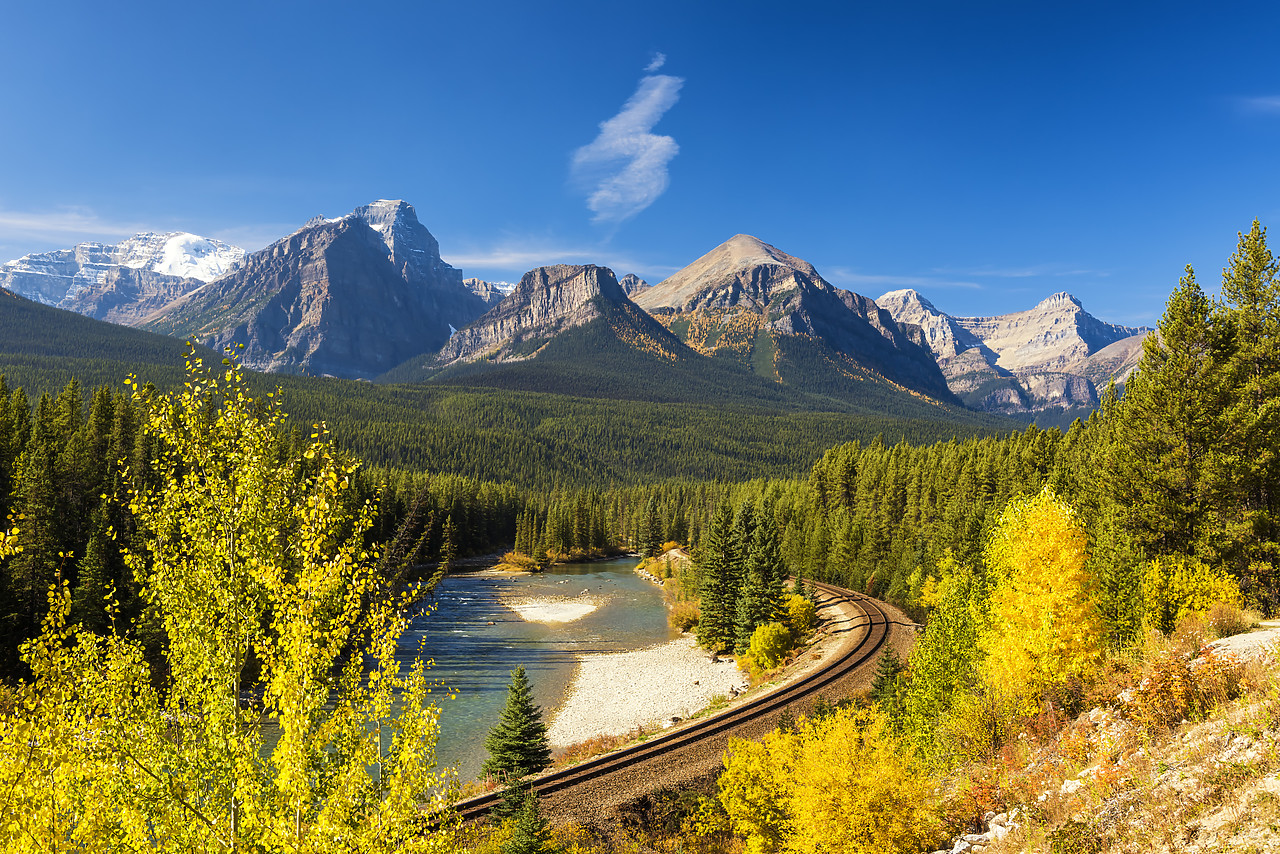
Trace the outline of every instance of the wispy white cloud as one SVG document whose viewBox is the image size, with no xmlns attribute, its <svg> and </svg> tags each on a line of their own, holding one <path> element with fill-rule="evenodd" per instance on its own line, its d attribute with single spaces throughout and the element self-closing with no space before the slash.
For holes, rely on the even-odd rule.
<svg viewBox="0 0 1280 854">
<path fill-rule="evenodd" d="M 1263 96 L 1245 97 L 1238 99 L 1238 103 L 1246 112 L 1261 113 L 1280 113 L 1280 95 Z"/>
<path fill-rule="evenodd" d="M 652 134 L 651 129 L 678 100 L 684 78 L 650 73 L 642 78 L 636 91 L 617 115 L 601 123 L 598 138 L 574 152 L 571 165 L 571 177 L 587 192 L 587 206 L 594 213 L 593 220 L 600 223 L 620 223 L 638 214 L 655 201 L 667 188 L 669 180 L 667 165 L 680 149 L 673 137 Z M 657 70 L 665 61 L 665 55 L 657 54 L 646 70 Z"/>
<path fill-rule="evenodd" d="M 0 240 L 35 240 L 51 242 L 65 241 L 78 242 L 89 240 L 101 240 L 126 237 L 148 229 L 139 223 L 127 223 L 104 220 L 90 209 L 83 207 L 65 207 L 49 212 L 39 212 L 0 210 Z"/>
<path fill-rule="evenodd" d="M 657 52 L 644 70 L 648 75 L 656 72 L 665 64 L 666 58 L 665 53 Z"/>
<path fill-rule="evenodd" d="M 834 284 L 855 287 L 878 287 L 891 289 L 914 288 L 927 293 L 928 289 L 943 288 L 984 289 L 982 284 L 967 280 L 960 280 L 938 276 L 924 276 L 860 273 L 845 267 L 828 267 L 823 276 Z"/>
<path fill-rule="evenodd" d="M 444 252 L 444 260 L 455 267 L 496 269 L 523 272 L 536 267 L 560 263 L 593 263 L 585 260 L 593 255 L 587 250 L 568 247 L 557 247 L 551 246 L 540 248 L 530 247 L 500 246 L 460 253 Z"/>
</svg>

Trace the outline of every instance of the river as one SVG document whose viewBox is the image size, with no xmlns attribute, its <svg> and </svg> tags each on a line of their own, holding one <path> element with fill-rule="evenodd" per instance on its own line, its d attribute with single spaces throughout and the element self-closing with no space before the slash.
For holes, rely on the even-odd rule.
<svg viewBox="0 0 1280 854">
<path fill-rule="evenodd" d="M 579 654 L 633 650 L 665 642 L 678 635 L 667 624 L 667 614 L 660 588 L 634 572 L 637 558 L 558 566 L 542 574 L 514 576 L 479 573 L 445 577 L 434 594 L 434 610 L 415 618 L 400 640 L 402 653 L 407 657 L 420 648 L 435 662 L 427 675 L 443 682 L 446 690 L 435 689 L 433 696 L 441 694 L 440 737 L 436 756 L 441 765 L 457 765 L 462 781 L 476 778 L 486 755 L 483 744 L 486 733 L 497 721 L 506 696 L 511 670 L 523 663 L 536 699 L 548 724 L 572 680 Z M 522 604 L 532 599 L 544 605 L 596 605 L 595 610 L 567 622 L 538 622 L 524 619 L 504 603 Z M 543 608 L 543 615 L 554 615 L 555 607 Z M 536 607 L 527 615 L 537 618 Z M 445 698 L 454 691 L 457 699 Z"/>
</svg>

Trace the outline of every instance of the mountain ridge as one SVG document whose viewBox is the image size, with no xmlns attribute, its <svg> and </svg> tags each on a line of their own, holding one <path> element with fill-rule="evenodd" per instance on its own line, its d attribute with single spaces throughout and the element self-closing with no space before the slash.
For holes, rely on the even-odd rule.
<svg viewBox="0 0 1280 854">
<path fill-rule="evenodd" d="M 738 358 L 762 376 L 827 393 L 856 394 L 856 388 L 837 389 L 841 385 L 800 366 L 826 363 L 851 382 L 881 381 L 949 403 L 955 400 L 923 339 L 920 329 L 898 322 L 871 299 L 827 283 L 812 264 L 749 235 L 737 234 L 663 281 L 635 295 L 636 304 L 653 314 L 696 352 Z"/>
<path fill-rule="evenodd" d="M 145 317 L 141 327 L 177 336 L 192 338 L 215 348 L 233 342 L 244 344 L 245 366 L 267 371 L 327 374 L 350 378 L 372 378 L 417 354 L 435 351 L 448 341 L 453 329 L 467 324 L 487 309 L 486 299 L 465 285 L 461 272 L 441 260 L 437 241 L 417 219 L 413 207 L 402 201 L 380 200 L 336 219 L 317 217 L 292 234 L 249 256 L 239 268 Z"/>
<path fill-rule="evenodd" d="M 1081 300 L 1064 291 L 1047 296 L 1030 309 L 1000 315 L 965 317 L 946 314 L 913 288 L 886 292 L 875 301 L 900 320 L 919 326 L 952 391 L 973 409 L 1012 415 L 1026 415 L 1049 410 L 1083 410 L 1098 406 L 1100 388 L 1113 377 L 1121 385 L 1141 358 L 1141 340 L 1151 331 L 1144 327 L 1130 327 L 1104 322 L 1085 311 Z"/>
<path fill-rule="evenodd" d="M 72 310 L 85 315 L 128 325 L 150 311 L 240 266 L 248 254 L 242 249 L 220 241 L 184 232 L 142 232 L 115 244 L 84 242 L 67 249 L 28 254 L 0 266 L 0 287 L 42 303 Z"/>
</svg>

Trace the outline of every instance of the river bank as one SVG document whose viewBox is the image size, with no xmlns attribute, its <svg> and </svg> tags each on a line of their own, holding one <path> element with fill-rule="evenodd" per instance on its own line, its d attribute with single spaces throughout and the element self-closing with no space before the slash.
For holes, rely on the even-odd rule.
<svg viewBox="0 0 1280 854">
<path fill-rule="evenodd" d="M 641 726 L 648 732 L 685 720 L 713 704 L 717 698 L 738 703 L 752 701 L 820 667 L 854 643 L 864 629 L 865 617 L 850 604 L 822 605 L 820 623 L 815 633 L 794 652 L 787 665 L 772 673 L 764 682 L 753 686 L 731 657 L 714 661 L 689 632 L 670 642 L 629 652 L 581 656 L 573 679 L 566 690 L 565 700 L 550 717 L 548 735 L 553 751 L 599 738 L 632 734 Z M 910 641 L 890 645 L 910 650 Z"/>
<path fill-rule="evenodd" d="M 625 734 L 643 726 L 655 728 L 674 718 L 684 719 L 710 704 L 715 696 L 725 697 L 746 687 L 746 678 L 732 659 L 712 660 L 690 634 L 669 642 L 640 650 L 582 656 L 563 703 L 553 715 L 548 728 L 548 738 L 554 750 L 601 736 Z"/>
<path fill-rule="evenodd" d="M 439 584 L 431 607 L 415 617 L 400 642 L 405 662 L 425 652 L 435 663 L 428 676 L 441 682 L 456 699 L 442 701 L 437 759 L 443 765 L 456 766 L 461 780 L 475 779 L 487 754 L 483 740 L 499 719 L 513 668 L 524 666 L 532 688 L 534 702 L 546 710 L 547 719 L 564 698 L 583 655 L 608 654 L 655 646 L 675 636 L 667 625 L 665 605 L 654 586 L 634 573 L 634 560 L 561 566 L 538 574 L 480 572 L 450 575 Z"/>
</svg>

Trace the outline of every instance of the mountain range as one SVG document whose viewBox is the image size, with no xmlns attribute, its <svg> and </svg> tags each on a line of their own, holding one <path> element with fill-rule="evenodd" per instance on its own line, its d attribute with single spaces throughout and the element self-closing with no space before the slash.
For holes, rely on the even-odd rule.
<svg viewBox="0 0 1280 854">
<path fill-rule="evenodd" d="M 955 317 L 942 312 L 914 289 L 887 292 L 875 301 L 898 320 L 919 327 L 951 390 L 970 408 L 1013 415 L 1059 410 L 1093 409 L 1099 404 L 1100 391 L 1113 377 L 1120 386 L 1142 358 L 1142 339 L 1152 330 L 1104 323 L 1085 311 L 1079 300 L 1067 293 L 1055 293 L 1031 309 L 993 317 Z"/>
<path fill-rule="evenodd" d="M 118 244 L 82 243 L 70 249 L 31 254 L 0 266 L 0 286 L 45 304 L 66 308 L 91 317 L 132 326 L 140 318 L 207 283 L 236 269 L 246 259 L 246 251 L 216 240 L 187 233 L 176 232 L 167 234 L 141 233 Z"/>
<path fill-rule="evenodd" d="M 1097 405 L 1098 389 L 1110 376 L 1125 377 L 1141 355 L 1142 330 L 1097 321 L 1069 294 L 1056 294 L 1029 311 L 988 318 L 951 317 L 914 291 L 894 291 L 875 300 L 832 286 L 809 263 L 749 235 L 736 235 L 657 285 L 595 265 L 537 267 L 514 285 L 469 278 L 442 260 L 438 243 L 404 201 L 379 200 L 336 219 L 320 217 L 255 254 L 190 234 L 142 234 L 116 245 L 92 244 L 22 258 L 0 267 L 0 285 L 24 296 L 93 317 L 218 347 L 239 342 L 246 366 L 265 371 L 408 382 L 447 382 L 606 396 L 663 396 L 662 385 L 681 384 L 720 399 L 728 388 L 758 401 L 794 394 L 873 409 L 906 398 L 947 410 L 959 404 L 985 411 L 1019 415 Z"/>
</svg>

